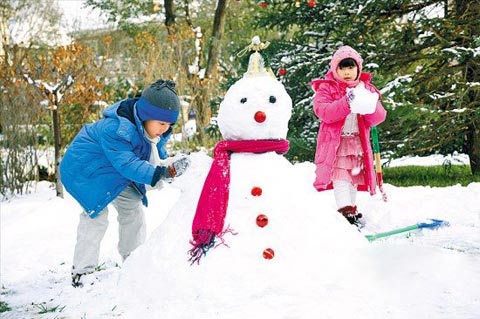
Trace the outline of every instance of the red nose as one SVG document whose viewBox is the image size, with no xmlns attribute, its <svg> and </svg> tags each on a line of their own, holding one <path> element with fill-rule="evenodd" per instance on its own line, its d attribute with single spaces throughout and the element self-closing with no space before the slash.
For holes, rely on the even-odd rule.
<svg viewBox="0 0 480 319">
<path fill-rule="evenodd" d="M 254 118 L 256 122 L 261 123 L 265 121 L 266 119 L 266 115 L 265 113 L 261 111 L 257 111 L 254 116 Z"/>
</svg>

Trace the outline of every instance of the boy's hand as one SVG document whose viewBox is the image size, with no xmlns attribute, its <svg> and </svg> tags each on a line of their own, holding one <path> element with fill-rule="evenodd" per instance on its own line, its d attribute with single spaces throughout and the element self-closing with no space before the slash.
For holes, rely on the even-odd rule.
<svg viewBox="0 0 480 319">
<path fill-rule="evenodd" d="M 165 170 L 166 177 L 170 178 L 174 178 L 182 175 L 186 170 L 190 164 L 190 159 L 187 157 L 181 157 L 181 158 L 175 161 L 167 167 L 166 172 Z"/>
<path fill-rule="evenodd" d="M 186 170 L 190 164 L 190 159 L 184 155 L 176 156 L 172 158 L 169 158 L 169 164 L 164 162 L 164 165 L 160 165 L 156 167 L 154 175 L 151 182 L 150 186 L 154 187 L 161 186 L 160 180 L 163 180 L 169 183 L 173 182 L 173 179 L 183 174 Z"/>
</svg>

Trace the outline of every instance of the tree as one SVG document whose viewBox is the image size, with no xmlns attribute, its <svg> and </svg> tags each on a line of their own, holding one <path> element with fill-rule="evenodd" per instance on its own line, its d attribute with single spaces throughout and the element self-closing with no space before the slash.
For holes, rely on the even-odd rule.
<svg viewBox="0 0 480 319">
<path fill-rule="evenodd" d="M 480 174 L 479 150 L 480 140 L 479 122 L 480 114 L 478 110 L 479 92 L 478 80 L 479 74 L 479 2 L 462 0 L 448 1 L 441 0 L 419 1 L 406 0 L 368 1 L 351 0 L 347 6 L 328 1 L 317 1 L 313 7 L 303 0 L 297 8 L 294 3 L 274 2 L 264 10 L 258 20 L 259 26 L 276 28 L 286 35 L 278 44 L 279 50 L 272 60 L 274 68 L 283 65 L 287 68 L 286 85 L 296 105 L 291 125 L 290 137 L 300 145 L 312 160 L 317 125 L 311 111 L 310 101 L 313 93 L 306 84 L 313 78 L 323 76 L 328 68 L 328 63 L 332 54 L 340 44 L 347 44 L 356 48 L 366 60 L 365 70 L 374 72 L 375 84 L 382 88 L 383 100 L 389 111 L 388 119 L 382 126 L 382 139 L 389 141 L 382 149 L 397 156 L 412 154 L 424 155 L 439 152 L 445 153 L 457 150 L 468 154 L 473 175 Z M 293 39 L 287 38 L 290 31 Z"/>
<path fill-rule="evenodd" d="M 397 103 L 404 103 L 406 107 L 413 111 L 406 117 L 413 125 L 405 126 L 406 132 L 398 132 L 392 124 L 391 136 L 397 139 L 404 134 L 407 138 L 403 148 L 419 154 L 427 154 L 435 152 L 447 153 L 456 150 L 469 154 L 472 174 L 480 174 L 479 149 L 480 139 L 478 103 L 479 87 L 475 83 L 479 78 L 480 60 L 476 53 L 479 46 L 479 22 L 480 6 L 476 1 L 452 1 L 433 1 L 417 3 L 409 1 L 395 7 L 393 17 L 385 8 L 379 11 L 375 9 L 370 12 L 376 12 L 386 19 L 385 27 L 402 17 L 410 16 L 395 28 L 390 29 L 392 44 L 378 46 L 377 57 L 379 64 L 398 73 L 408 80 L 402 86 L 401 90 L 392 90 L 396 95 L 394 99 Z M 385 58 L 391 55 L 395 58 Z"/>
<path fill-rule="evenodd" d="M 167 51 L 172 54 L 169 60 L 162 56 L 163 60 L 169 63 L 168 72 L 162 72 L 162 69 L 157 69 L 160 74 L 176 81 L 183 97 L 196 112 L 196 117 L 199 143 L 203 145 L 208 144 L 204 128 L 210 124 L 210 119 L 214 111 L 214 105 L 222 91 L 222 84 L 232 71 L 235 72 L 230 61 L 231 56 L 235 54 L 233 50 L 239 48 L 235 40 L 251 33 L 252 26 L 248 23 L 244 34 L 239 33 L 237 29 L 231 29 L 232 25 L 242 23 L 242 17 L 247 15 L 250 20 L 254 18 L 250 15 L 250 1 L 235 2 L 235 5 L 229 6 L 229 2 L 225 0 L 215 1 L 209 0 L 203 1 L 201 6 L 197 6 L 195 2 L 187 1 L 180 3 L 170 0 L 165 0 L 162 7 L 158 1 L 122 1 L 112 2 L 96 0 L 88 0 L 87 4 L 104 11 L 109 17 L 110 21 L 116 21 L 122 29 L 128 32 L 133 37 L 141 32 L 150 32 L 157 36 L 155 45 L 161 48 L 161 51 Z M 150 19 L 148 23 L 136 24 L 128 23 L 133 16 L 156 17 L 156 19 Z M 166 35 L 154 27 L 157 20 L 164 21 Z M 229 21 L 227 17 L 234 9 L 237 14 L 235 21 Z M 249 43 L 251 39 L 243 39 L 245 45 Z M 226 31 L 231 37 L 223 37 Z M 226 43 L 235 45 L 225 48 Z"/>
<path fill-rule="evenodd" d="M 29 182 L 39 178 L 37 147 L 39 143 L 39 120 L 46 114 L 37 101 L 34 93 L 22 79 L 22 74 L 19 67 L 23 64 L 34 47 L 40 46 L 51 40 L 58 32 L 57 23 L 60 17 L 52 0 L 34 0 L 30 1 L 24 0 L 13 1 L 7 0 L 0 3 L 0 89 L 2 89 L 0 115 L 0 132 L 2 136 L 2 157 L 0 164 L 2 174 L 0 180 L 0 192 L 4 195 L 28 191 Z"/>
<path fill-rule="evenodd" d="M 203 33 L 198 26 L 194 26 L 190 20 L 188 20 L 190 26 L 196 35 L 196 58 L 193 66 L 194 72 L 190 72 L 192 67 L 187 74 L 190 80 L 193 98 L 191 102 L 196 109 L 197 119 L 197 127 L 204 128 L 209 125 L 212 114 L 210 104 L 210 100 L 215 93 L 214 88 L 218 87 L 220 80 L 218 76 L 218 69 L 222 39 L 224 30 L 226 16 L 227 0 L 218 0 L 215 12 L 212 30 L 212 35 L 207 47 L 207 53 L 206 63 L 203 62 L 201 51 L 202 51 L 202 41 Z M 205 143 L 204 129 L 199 130 L 199 144 Z"/>
<path fill-rule="evenodd" d="M 28 61 L 22 66 L 22 72 L 28 83 L 36 87 L 38 91 L 48 102 L 48 108 L 51 112 L 54 143 L 55 179 L 57 196 L 63 197 L 63 189 L 60 178 L 59 169 L 61 154 L 64 145 L 62 141 L 61 118 L 62 106 L 66 107 L 62 118 L 77 120 L 83 123 L 99 118 L 97 109 L 92 119 L 92 106 L 96 99 L 101 99 L 103 94 L 98 92 L 102 92 L 103 84 L 95 75 L 92 52 L 88 49 L 77 44 L 72 44 L 52 50 L 47 50 L 35 55 L 30 55 Z M 72 126 L 64 126 L 64 131 L 69 132 L 69 140 L 78 132 L 78 125 L 74 121 Z M 68 95 L 72 95 L 69 102 L 76 105 L 69 112 L 64 100 Z"/>
<path fill-rule="evenodd" d="M 39 142 L 38 137 L 38 127 L 31 123 L 36 123 L 45 113 L 43 109 L 37 106 L 34 92 L 28 86 L 17 71 L 16 65 L 22 62 L 25 57 L 25 50 L 18 46 L 8 46 L 5 50 L 8 61 L 4 59 L 0 60 L 0 88 L 2 92 L 0 100 L 0 149 L 1 153 L 0 168 L 0 193 L 5 197 L 16 193 L 21 194 L 27 191 L 31 181 L 37 180 L 39 175 L 37 168 L 38 154 L 36 146 Z"/>
</svg>

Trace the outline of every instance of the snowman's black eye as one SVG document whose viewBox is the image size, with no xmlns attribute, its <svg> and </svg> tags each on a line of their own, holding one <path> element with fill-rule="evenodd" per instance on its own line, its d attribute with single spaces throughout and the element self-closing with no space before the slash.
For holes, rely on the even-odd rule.
<svg viewBox="0 0 480 319">
<path fill-rule="evenodd" d="M 242 104 L 246 103 L 247 99 L 247 97 L 246 99 L 245 97 L 240 100 L 240 101 Z"/>
<path fill-rule="evenodd" d="M 276 97 L 274 96 L 270 96 L 269 99 L 270 104 L 271 103 L 275 103 L 276 101 Z"/>
</svg>

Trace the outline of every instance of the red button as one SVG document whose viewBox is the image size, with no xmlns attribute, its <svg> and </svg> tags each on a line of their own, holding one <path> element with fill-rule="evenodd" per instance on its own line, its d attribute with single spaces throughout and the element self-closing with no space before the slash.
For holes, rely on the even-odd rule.
<svg viewBox="0 0 480 319">
<path fill-rule="evenodd" d="M 263 252 L 263 257 L 266 259 L 273 259 L 274 255 L 274 250 L 270 248 L 266 248 Z"/>
<path fill-rule="evenodd" d="M 251 191 L 251 195 L 254 196 L 261 196 L 262 194 L 262 188 L 256 186 L 252 188 Z"/>
<path fill-rule="evenodd" d="M 256 219 L 256 223 L 259 227 L 263 228 L 264 227 L 268 224 L 268 217 L 266 215 L 262 214 L 259 214 Z"/>
</svg>

